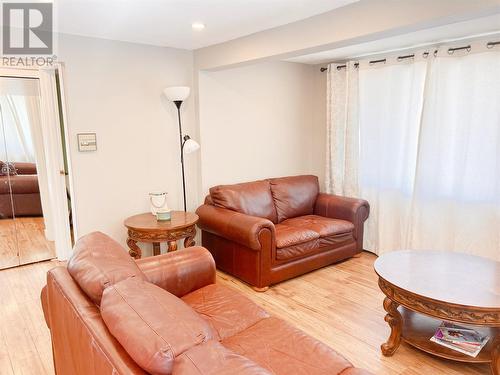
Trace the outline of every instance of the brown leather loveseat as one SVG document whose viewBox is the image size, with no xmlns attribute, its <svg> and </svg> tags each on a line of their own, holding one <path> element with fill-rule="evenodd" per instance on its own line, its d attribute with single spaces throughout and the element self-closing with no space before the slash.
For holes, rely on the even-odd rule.
<svg viewBox="0 0 500 375">
<path fill-rule="evenodd" d="M 198 226 L 202 229 L 202 243 L 213 255 L 218 268 L 252 285 L 258 291 L 266 290 L 269 285 L 279 282 L 350 257 L 362 251 L 364 221 L 369 217 L 369 203 L 364 200 L 320 193 L 317 176 L 305 175 L 269 179 L 232 185 L 222 185 L 211 188 L 204 205 L 200 206 L 197 211 L 199 218 Z"/>
<path fill-rule="evenodd" d="M 25 163 L 17 162 L 15 163 L 10 163 L 14 170 L 11 173 L 7 168 L 5 173 L 0 174 L 0 219 L 24 216 L 43 216 L 40 196 L 37 171 L 35 163 Z M 0 167 L 6 164 L 2 161 L 0 161 Z"/>
<path fill-rule="evenodd" d="M 128 374 L 221 375 L 291 375 L 295 374 L 322 375 L 368 375 L 366 371 L 354 368 L 347 360 L 330 348 L 281 320 L 271 316 L 257 305 L 234 290 L 215 284 L 215 264 L 209 252 L 200 246 L 134 261 L 120 245 L 102 233 L 92 233 L 79 240 L 67 267 L 56 267 L 48 272 L 47 285 L 42 292 L 42 303 L 45 316 L 51 332 L 55 370 L 58 375 Z"/>
</svg>

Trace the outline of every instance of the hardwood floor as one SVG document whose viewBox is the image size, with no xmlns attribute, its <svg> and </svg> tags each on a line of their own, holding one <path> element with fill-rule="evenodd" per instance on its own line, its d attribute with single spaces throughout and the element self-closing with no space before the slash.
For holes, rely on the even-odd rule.
<svg viewBox="0 0 500 375">
<path fill-rule="evenodd" d="M 6 219 L 0 220 L 0 269 L 31 263 L 54 258 L 55 256 L 55 246 L 53 241 L 48 241 L 45 237 L 45 229 L 43 217 L 21 217 L 14 219 Z"/>
<path fill-rule="evenodd" d="M 19 374 L 24 375 L 49 375 L 54 374 L 51 348 L 50 333 L 45 323 L 40 301 L 40 292 L 46 281 L 46 272 L 59 264 L 55 261 L 47 261 L 8 269 L 0 271 L 0 374 L 5 375 Z"/>
<path fill-rule="evenodd" d="M 386 340 L 390 329 L 384 321 L 385 312 L 382 307 L 383 294 L 378 289 L 376 276 L 373 270 L 374 255 L 364 252 L 361 257 L 322 269 L 272 287 L 266 293 L 257 293 L 248 286 L 225 274 L 218 272 L 218 282 L 239 290 L 270 312 L 288 321 L 329 345 L 342 354 L 357 366 L 366 368 L 378 375 L 445 375 L 490 374 L 486 365 L 469 365 L 438 359 L 414 349 L 403 343 L 393 357 L 383 357 L 380 352 L 380 344 Z M 56 261 L 33 264 L 0 271 L 0 363 L 0 375 L 21 374 L 32 375 L 53 374 L 50 335 L 44 321 L 38 294 L 45 283 L 45 272 L 57 265 Z"/>
<path fill-rule="evenodd" d="M 362 367 L 380 375 L 435 375 L 446 374 L 455 375 L 478 374 L 489 374 L 489 365 L 470 365 L 436 358 L 403 343 L 392 357 L 384 357 L 380 351 L 380 346 L 389 336 L 390 328 L 384 320 L 385 312 L 382 306 L 384 296 L 378 287 L 376 273 L 372 270 L 376 256 L 365 251 L 359 258 L 353 258 L 341 263 L 315 271 L 272 287 L 266 293 L 256 293 L 250 287 L 227 275 L 218 273 L 218 282 L 235 288 L 246 294 L 251 299 L 273 314 L 286 320 L 338 351 L 358 367 Z"/>
<path fill-rule="evenodd" d="M 16 227 L 13 219 L 2 219 L 0 222 L 0 269 L 2 269 L 19 265 L 19 260 L 17 244 L 17 234 Z"/>
</svg>

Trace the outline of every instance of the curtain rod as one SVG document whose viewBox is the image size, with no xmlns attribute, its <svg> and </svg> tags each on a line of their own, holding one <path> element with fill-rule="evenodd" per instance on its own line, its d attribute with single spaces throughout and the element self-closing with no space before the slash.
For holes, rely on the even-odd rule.
<svg viewBox="0 0 500 375">
<path fill-rule="evenodd" d="M 447 52 L 451 55 L 456 51 L 465 50 L 470 53 L 471 48 L 471 44 L 464 46 L 460 47 L 448 48 Z M 401 61 L 407 59 L 415 57 L 415 54 L 410 54 L 397 57 L 397 61 Z M 500 41 L 490 42 L 486 43 L 486 48 L 490 49 L 498 45 L 500 45 Z M 369 61 L 369 64 L 372 65 L 379 63 L 384 63 L 388 60 L 384 58 L 384 59 L 373 60 Z M 347 64 L 337 65 L 337 70 L 339 70 L 347 67 Z M 326 67 L 321 67 L 319 71 L 324 72 L 329 69 Z M 426 57 L 429 55 L 429 52 L 424 52 L 422 56 Z M 360 67 L 358 62 L 353 64 L 355 68 Z M 438 49 L 434 50 L 434 54 L 438 53 L 437 50 Z"/>
</svg>

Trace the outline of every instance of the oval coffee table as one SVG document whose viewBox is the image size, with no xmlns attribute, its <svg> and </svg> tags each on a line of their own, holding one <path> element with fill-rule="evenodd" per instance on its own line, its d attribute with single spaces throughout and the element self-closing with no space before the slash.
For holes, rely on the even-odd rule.
<svg viewBox="0 0 500 375">
<path fill-rule="evenodd" d="M 379 279 L 379 287 L 386 296 L 382 305 L 387 313 L 385 320 L 391 328 L 389 339 L 380 347 L 384 356 L 392 356 L 402 340 L 419 349 L 437 356 L 458 361 L 476 363 L 490 363 L 492 374 L 500 375 L 500 263 L 483 258 L 460 253 L 432 251 L 396 251 L 380 256 L 375 262 L 374 267 Z M 473 326 L 478 331 L 489 336 L 489 341 L 476 357 L 471 357 L 429 341 L 443 320 Z"/>
</svg>

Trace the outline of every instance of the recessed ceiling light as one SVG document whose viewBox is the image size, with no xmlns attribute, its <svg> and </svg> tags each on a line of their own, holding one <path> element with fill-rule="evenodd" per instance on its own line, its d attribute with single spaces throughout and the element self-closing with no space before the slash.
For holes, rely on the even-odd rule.
<svg viewBox="0 0 500 375">
<path fill-rule="evenodd" d="M 205 24 L 204 24 L 200 22 L 195 22 L 193 23 L 192 24 L 192 29 L 195 30 L 203 30 L 205 28 Z"/>
</svg>

